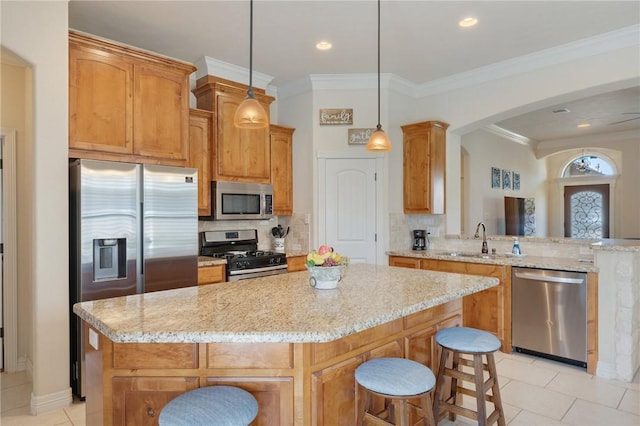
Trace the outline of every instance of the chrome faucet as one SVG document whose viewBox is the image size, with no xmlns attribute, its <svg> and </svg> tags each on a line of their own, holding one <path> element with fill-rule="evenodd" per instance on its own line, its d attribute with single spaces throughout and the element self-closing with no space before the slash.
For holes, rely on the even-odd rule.
<svg viewBox="0 0 640 426">
<path fill-rule="evenodd" d="M 488 254 L 489 252 L 486 237 L 486 228 L 484 223 L 480 222 L 477 226 L 475 233 L 474 238 L 478 239 L 479 237 L 479 230 L 481 225 L 483 230 L 482 243 L 482 253 L 484 254 Z"/>
</svg>

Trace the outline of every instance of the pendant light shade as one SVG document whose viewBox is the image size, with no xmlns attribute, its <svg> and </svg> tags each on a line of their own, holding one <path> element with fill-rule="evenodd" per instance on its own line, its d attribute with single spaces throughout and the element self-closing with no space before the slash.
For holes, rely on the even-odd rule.
<svg viewBox="0 0 640 426">
<path fill-rule="evenodd" d="M 380 123 L 380 47 L 380 0 L 378 0 L 378 76 L 378 123 L 376 129 L 369 138 L 366 149 L 370 151 L 391 151 L 391 142 L 388 136 L 384 131 Z"/>
<path fill-rule="evenodd" d="M 372 133 L 368 141 L 367 146 L 367 150 L 372 151 L 391 151 L 391 142 L 387 134 L 382 130 L 381 125 L 378 125 L 376 130 Z"/>
<path fill-rule="evenodd" d="M 269 124 L 268 116 L 263 107 L 254 97 L 252 82 L 253 31 L 253 0 L 250 0 L 250 49 L 249 78 L 249 88 L 247 93 L 247 97 L 239 106 L 234 116 L 234 122 L 235 126 L 240 128 L 255 129 L 266 128 Z"/>
</svg>

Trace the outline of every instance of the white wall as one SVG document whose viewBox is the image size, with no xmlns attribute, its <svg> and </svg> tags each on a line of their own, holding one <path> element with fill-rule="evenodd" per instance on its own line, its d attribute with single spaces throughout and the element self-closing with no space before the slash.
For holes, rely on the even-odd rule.
<svg viewBox="0 0 640 426">
<path fill-rule="evenodd" d="M 465 195 L 465 229 L 468 234 L 474 231 L 478 222 L 485 222 L 488 234 L 505 235 L 504 196 L 536 199 L 536 236 L 546 236 L 546 177 L 546 161 L 536 159 L 531 148 L 505 139 L 489 132 L 482 130 L 478 130 L 461 137 L 461 145 L 469 155 L 468 174 L 471 178 L 467 180 L 468 190 Z M 520 172 L 521 187 L 520 191 L 512 190 L 491 188 L 491 167 L 513 171 Z"/>
<path fill-rule="evenodd" d="M 33 140 L 32 163 L 18 163 L 19 173 L 28 172 L 33 183 L 32 190 L 18 195 L 32 198 L 31 212 L 18 211 L 18 216 L 31 214 L 30 226 L 32 235 L 18 235 L 18 239 L 26 239 L 31 245 L 28 258 L 19 261 L 32 261 L 32 345 L 31 362 L 33 374 L 32 413 L 38 413 L 69 404 L 72 400 L 69 384 L 68 238 L 68 162 L 67 157 L 68 135 L 68 5 L 66 1 L 2 2 L 2 44 L 33 68 L 33 110 L 32 135 L 26 134 Z M 23 142 L 18 138 L 18 146 Z"/>
<path fill-rule="evenodd" d="M 17 347 L 7 347 L 7 350 L 16 350 L 15 354 L 18 358 L 18 369 L 24 369 L 26 361 L 33 359 L 32 332 L 32 277 L 31 270 L 32 264 L 31 245 L 32 196 L 33 179 L 30 172 L 33 168 L 32 163 L 33 142 L 32 138 L 31 83 L 32 71 L 18 58 L 13 58 L 14 55 L 3 48 L 2 53 L 1 84 L 1 106 L 0 127 L 16 130 L 17 143 L 16 152 L 17 162 L 20 166 L 17 171 L 16 188 L 17 195 L 16 199 L 17 223 L 17 254 L 18 261 L 17 282 L 17 295 L 18 303 L 17 310 L 19 317 L 17 327 Z"/>
<path fill-rule="evenodd" d="M 447 182 L 457 182 L 459 175 L 459 142 L 454 138 L 494 122 L 556 103 L 561 99 L 569 99 L 585 92 L 600 93 L 615 88 L 631 87 L 638 84 L 640 56 L 640 50 L 637 45 L 601 53 L 595 51 L 589 56 L 563 60 L 559 59 L 547 65 L 540 64 L 532 71 L 520 70 L 504 77 L 484 80 L 475 85 L 470 81 L 463 86 L 444 91 L 439 89 L 434 82 L 433 93 L 419 98 L 418 109 L 422 116 L 439 118 L 451 124 L 448 134 Z M 447 233 L 454 234 L 458 233 L 460 228 L 459 211 L 460 187 L 455 185 L 447 185 Z M 504 69 L 500 68 L 495 71 L 503 73 Z"/>
</svg>

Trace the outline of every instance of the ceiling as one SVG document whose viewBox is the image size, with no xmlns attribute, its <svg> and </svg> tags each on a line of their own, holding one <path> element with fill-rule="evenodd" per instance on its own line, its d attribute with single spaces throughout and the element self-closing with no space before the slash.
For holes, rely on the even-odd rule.
<svg viewBox="0 0 640 426">
<path fill-rule="evenodd" d="M 381 6 L 381 72 L 393 74 L 416 84 L 424 84 L 446 77 L 623 28 L 640 24 L 640 1 L 415 1 L 383 0 Z M 254 8 L 253 70 L 273 77 L 271 84 L 282 87 L 313 74 L 373 73 L 377 71 L 377 3 L 371 0 L 343 1 L 289 1 L 255 0 Z M 103 1 L 71 0 L 69 4 L 69 24 L 72 28 L 193 63 L 205 56 L 249 69 L 249 4 L 248 0 L 184 1 Z M 572 101 L 504 120 L 495 125 L 536 141 L 551 140 L 595 132 L 596 127 L 576 129 L 576 122 L 589 118 L 603 122 L 597 129 L 640 130 L 640 119 L 612 125 L 612 123 L 638 117 L 629 113 L 640 113 L 640 88 L 636 87 Z M 457 25 L 458 20 L 472 15 L 480 21 L 475 27 L 464 29 Z M 323 40 L 334 44 L 330 51 L 319 51 L 313 46 Z M 550 110 L 567 107 L 572 112 L 553 114 Z"/>
</svg>

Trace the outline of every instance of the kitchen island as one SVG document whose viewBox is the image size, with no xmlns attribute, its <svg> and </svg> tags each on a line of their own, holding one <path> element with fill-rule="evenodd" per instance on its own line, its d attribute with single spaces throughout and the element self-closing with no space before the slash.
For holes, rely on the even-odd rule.
<svg viewBox="0 0 640 426">
<path fill-rule="evenodd" d="M 367 359 L 383 356 L 403 356 L 432 366 L 436 355 L 434 336 L 439 329 L 462 324 L 462 297 L 498 285 L 498 279 L 376 265 L 354 264 L 348 268 L 336 290 L 317 290 L 309 286 L 307 271 L 215 285 L 209 285 L 79 303 L 74 306 L 74 312 L 84 320 L 89 345 L 86 349 L 87 425 L 155 424 L 160 411 L 165 404 L 179 394 L 198 387 L 217 384 L 235 385 L 248 390 L 258 399 L 260 409 L 255 425 L 352 425 L 354 420 L 354 369 Z"/>
</svg>

